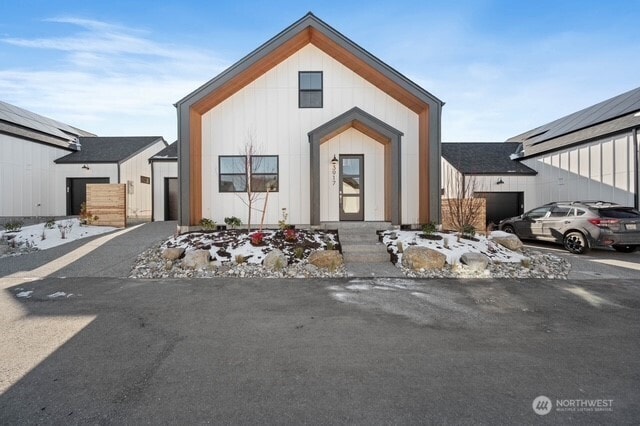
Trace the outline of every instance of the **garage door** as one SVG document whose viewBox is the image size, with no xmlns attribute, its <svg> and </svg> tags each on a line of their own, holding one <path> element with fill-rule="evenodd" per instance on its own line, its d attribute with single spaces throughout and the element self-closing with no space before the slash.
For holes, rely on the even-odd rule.
<svg viewBox="0 0 640 426">
<path fill-rule="evenodd" d="M 67 178 L 67 216 L 79 215 L 80 213 L 82 203 L 86 202 L 86 184 L 93 184 L 110 183 L 108 178 Z"/>
<path fill-rule="evenodd" d="M 524 192 L 476 192 L 475 197 L 486 198 L 486 214 L 487 224 L 492 223 L 497 224 L 500 220 L 522 214 L 524 210 Z"/>
</svg>

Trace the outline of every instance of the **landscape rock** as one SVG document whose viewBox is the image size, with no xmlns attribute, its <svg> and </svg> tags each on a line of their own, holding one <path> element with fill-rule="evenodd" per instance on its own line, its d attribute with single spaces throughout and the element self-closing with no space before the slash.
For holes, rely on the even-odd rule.
<svg viewBox="0 0 640 426">
<path fill-rule="evenodd" d="M 466 265 L 474 271 L 481 271 L 485 270 L 489 262 L 489 258 L 485 255 L 481 253 L 473 252 L 465 253 L 459 258 L 462 264 Z"/>
<path fill-rule="evenodd" d="M 308 262 L 313 265 L 319 268 L 327 269 L 333 271 L 343 265 L 343 257 L 338 250 L 318 250 L 311 253 L 308 258 Z"/>
<path fill-rule="evenodd" d="M 427 270 L 442 269 L 446 262 L 446 256 L 438 251 L 426 247 L 412 246 L 404 249 L 402 259 L 402 265 L 407 268 L 413 270 Z"/>
<path fill-rule="evenodd" d="M 209 265 L 210 255 L 209 250 L 195 250 L 186 253 L 184 258 L 182 262 L 183 267 L 193 269 L 200 269 L 205 268 Z"/>
<path fill-rule="evenodd" d="M 492 234 L 492 240 L 496 243 L 501 245 L 510 250 L 515 251 L 521 251 L 523 247 L 522 241 L 514 234 L 500 233 L 500 235 L 496 235 Z"/>
<path fill-rule="evenodd" d="M 263 261 L 263 266 L 267 269 L 271 271 L 277 271 L 281 270 L 287 266 L 287 261 L 286 257 L 283 252 L 277 249 L 274 249 L 266 255 Z"/>
<path fill-rule="evenodd" d="M 162 258 L 168 260 L 173 261 L 179 259 L 184 255 L 185 249 L 181 247 L 174 247 L 170 248 L 165 248 L 162 252 Z"/>
</svg>

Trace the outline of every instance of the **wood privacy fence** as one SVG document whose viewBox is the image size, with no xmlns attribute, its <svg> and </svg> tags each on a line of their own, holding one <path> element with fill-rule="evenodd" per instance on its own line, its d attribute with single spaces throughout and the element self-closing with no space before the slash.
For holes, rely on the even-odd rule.
<svg viewBox="0 0 640 426">
<path fill-rule="evenodd" d="M 486 198 L 444 199 L 441 202 L 441 206 L 442 226 L 443 230 L 455 230 L 454 222 L 453 217 L 456 211 L 471 209 L 474 213 L 472 216 L 471 224 L 475 227 L 477 233 L 486 234 Z"/>
<path fill-rule="evenodd" d="M 86 199 L 86 203 L 87 211 L 93 215 L 99 218 L 91 223 L 95 225 L 112 226 L 122 228 L 126 227 L 126 184 L 87 184 Z"/>
</svg>

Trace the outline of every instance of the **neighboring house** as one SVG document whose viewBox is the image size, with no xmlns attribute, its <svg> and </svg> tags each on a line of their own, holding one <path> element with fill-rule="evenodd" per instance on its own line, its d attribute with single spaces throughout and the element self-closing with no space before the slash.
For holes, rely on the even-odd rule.
<svg viewBox="0 0 640 426">
<path fill-rule="evenodd" d="M 252 190 L 261 191 L 272 185 L 265 223 L 275 224 L 281 217 L 281 209 L 287 209 L 290 223 L 318 225 L 323 222 L 346 221 L 386 221 L 395 224 L 417 224 L 440 219 L 440 127 L 443 102 L 351 41 L 315 16 L 309 13 L 219 75 L 178 102 L 178 144 L 180 199 L 179 223 L 183 230 L 198 224 L 203 216 L 221 223 L 226 216 L 238 216 L 246 223 L 247 209 L 242 199 L 246 188 L 244 146 L 252 142 L 258 152 L 249 162 L 254 176 Z"/>
<path fill-rule="evenodd" d="M 153 212 L 152 217 L 154 221 L 177 220 L 178 216 L 179 190 L 178 185 L 177 142 L 174 142 L 149 159 L 151 166 L 152 187 Z"/>
<path fill-rule="evenodd" d="M 80 137 L 94 136 L 93 134 L 31 112 L 7 103 L 0 101 L 0 218 L 65 215 L 66 211 L 65 187 L 55 180 L 53 171 L 54 160 L 78 150 Z"/>
<path fill-rule="evenodd" d="M 514 137 L 503 143 L 442 143 L 443 196 L 448 197 L 457 192 L 458 183 L 451 185 L 446 182 L 454 182 L 462 176 L 475 176 L 478 189 L 470 191 L 487 198 L 487 222 L 495 222 L 499 219 L 515 215 L 553 201 L 593 200 L 608 201 L 638 208 L 638 188 L 640 184 L 638 173 L 639 152 L 638 147 L 638 130 L 640 126 L 640 87 Z"/>
<path fill-rule="evenodd" d="M 638 208 L 638 130 L 640 126 L 640 87 L 509 139 L 523 144 L 517 155 L 519 161 L 538 172 L 533 190 L 535 198 L 526 208 L 532 208 L 552 201 L 575 200 L 597 200 L 610 201 Z"/>
<path fill-rule="evenodd" d="M 93 134 L 0 101 L 0 192 L 0 218 L 3 222 L 8 218 L 54 217 L 79 214 L 80 203 L 85 201 L 86 183 L 128 183 L 128 216 L 132 219 L 149 220 L 151 216 L 151 167 L 147 160 L 167 145 L 161 137 L 98 137 Z"/>
<path fill-rule="evenodd" d="M 502 219 L 518 215 L 524 212 L 525 205 L 535 204 L 534 192 L 535 188 L 536 171 L 517 161 L 513 161 L 511 157 L 521 144 L 514 142 L 504 143 L 442 143 L 442 198 L 482 197 L 486 199 L 486 222 L 496 224 Z"/>
<path fill-rule="evenodd" d="M 126 202 L 128 219 L 146 221 L 151 220 L 152 204 L 151 165 L 148 160 L 168 145 L 162 137 L 156 136 L 148 137 L 79 137 L 81 149 L 56 160 L 55 178 L 58 183 L 56 190 L 64 181 L 67 194 L 66 199 L 66 215 L 77 215 L 80 211 L 80 204 L 86 199 L 86 183 L 122 183 L 127 185 L 127 195 Z"/>
</svg>

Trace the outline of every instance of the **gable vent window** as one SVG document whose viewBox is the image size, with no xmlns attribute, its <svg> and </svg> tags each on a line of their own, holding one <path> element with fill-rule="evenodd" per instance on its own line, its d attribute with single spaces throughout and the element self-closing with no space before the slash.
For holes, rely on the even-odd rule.
<svg viewBox="0 0 640 426">
<path fill-rule="evenodd" d="M 299 72 L 299 108 L 323 108 L 323 73 L 319 71 L 308 72 L 310 71 L 305 71 L 303 72 Z"/>
</svg>

